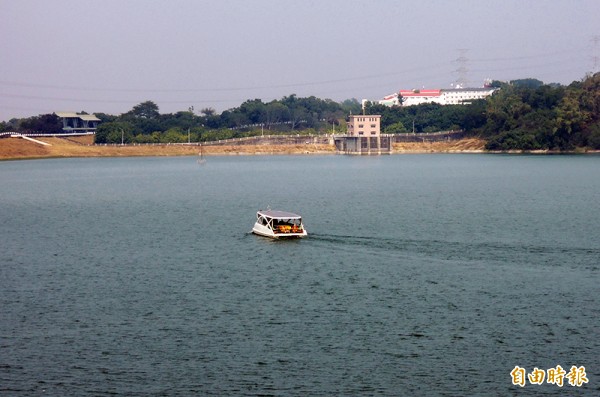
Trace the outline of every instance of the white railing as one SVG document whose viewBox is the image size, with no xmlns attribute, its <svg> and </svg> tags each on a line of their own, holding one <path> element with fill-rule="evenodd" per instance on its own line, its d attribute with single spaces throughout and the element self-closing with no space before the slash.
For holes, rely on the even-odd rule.
<svg viewBox="0 0 600 397">
<path fill-rule="evenodd" d="M 6 136 L 15 137 L 25 136 L 28 137 L 58 137 L 77 136 L 81 136 L 94 135 L 96 132 L 74 133 L 62 133 L 52 134 L 42 133 L 30 132 L 32 133 L 27 132 L 23 133 L 24 132 L 0 132 L 0 137 Z"/>
</svg>

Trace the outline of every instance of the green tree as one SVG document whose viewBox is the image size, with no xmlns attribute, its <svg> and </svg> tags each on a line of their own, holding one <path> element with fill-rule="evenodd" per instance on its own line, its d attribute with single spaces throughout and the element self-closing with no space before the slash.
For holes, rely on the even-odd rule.
<svg viewBox="0 0 600 397">
<path fill-rule="evenodd" d="M 402 122 L 397 122 L 395 123 L 390 125 L 385 128 L 385 133 L 390 134 L 405 133 L 409 131 L 405 128 L 405 127 Z"/>
<path fill-rule="evenodd" d="M 585 144 L 593 149 L 598 150 L 600 150 L 600 124 L 595 124 L 591 126 L 590 127 L 588 131 L 587 140 Z"/>
<path fill-rule="evenodd" d="M 165 129 L 161 124 L 161 119 L 158 107 L 153 101 L 146 101 L 135 106 L 128 112 L 122 115 L 117 119 L 120 121 L 127 122 L 131 124 L 135 133 L 149 134 L 156 130 L 164 131 Z"/>
<path fill-rule="evenodd" d="M 266 111 L 266 107 L 264 103 L 259 99 L 255 99 L 253 100 L 249 100 L 243 103 L 242 104 L 239 109 L 242 114 L 244 114 L 249 124 L 257 124 L 261 123 L 265 121 Z"/>
<path fill-rule="evenodd" d="M 161 130 L 165 131 L 174 128 L 179 128 L 183 131 L 197 127 L 202 124 L 202 118 L 196 115 L 190 111 L 182 111 L 172 114 L 165 114 L 160 116 L 160 122 Z"/>
<path fill-rule="evenodd" d="M 134 135 L 133 132 L 133 126 L 129 123 L 116 121 L 114 122 L 103 123 L 98 126 L 95 138 L 95 143 L 102 144 L 107 143 L 120 144 L 121 142 L 126 143 L 132 143 Z"/>
<path fill-rule="evenodd" d="M 41 133 L 48 134 L 60 134 L 62 131 L 62 123 L 59 117 L 55 114 L 43 114 L 38 116 L 32 117 L 21 121 L 19 128 L 20 131 L 28 131 Z"/>
<path fill-rule="evenodd" d="M 159 108 L 153 101 L 145 101 L 133 107 L 133 109 L 126 114 L 132 116 L 136 118 L 149 119 L 157 119 L 160 117 Z"/>
<path fill-rule="evenodd" d="M 586 111 L 581 108 L 582 100 L 585 96 L 581 89 L 567 91 L 566 95 L 563 97 L 556 110 L 555 126 L 554 133 L 554 146 L 559 149 L 570 149 L 574 146 L 572 141 L 572 137 L 584 129 L 587 123 L 589 123 L 592 119 L 590 112 Z"/>
<path fill-rule="evenodd" d="M 117 120 L 118 116 L 110 115 L 105 113 L 99 112 L 101 113 L 95 113 L 95 115 L 99 120 L 100 118 L 100 124 L 105 123 L 112 122 Z"/>
<path fill-rule="evenodd" d="M 403 106 L 404 102 L 405 102 L 406 98 L 403 97 L 399 91 L 397 94 L 398 105 L 396 106 Z"/>
<path fill-rule="evenodd" d="M 586 110 L 592 113 L 593 121 L 600 120 L 600 72 L 596 73 L 596 74 L 588 76 L 583 82 L 581 86 L 585 93 L 583 100 L 582 107 Z"/>
<path fill-rule="evenodd" d="M 351 98 L 353 99 L 348 99 L 344 100 L 341 104 L 341 110 L 342 110 L 347 114 L 360 114 L 362 111 L 362 106 L 360 102 L 355 98 Z"/>
<path fill-rule="evenodd" d="M 164 143 L 183 143 L 187 142 L 187 132 L 185 133 L 180 129 L 176 127 L 177 128 L 172 128 L 165 132 L 161 137 L 161 142 Z"/>
<path fill-rule="evenodd" d="M 207 117 L 214 116 L 216 113 L 215 109 L 210 107 L 206 107 L 206 108 L 201 109 L 200 113 Z"/>
<path fill-rule="evenodd" d="M 544 85 L 545 84 L 541 81 L 537 79 L 531 78 L 528 78 L 524 79 L 511 80 L 510 84 L 516 87 L 518 87 L 530 89 L 535 89 L 540 87 Z"/>
<path fill-rule="evenodd" d="M 267 128 L 270 129 L 274 125 L 288 120 L 289 113 L 289 109 L 285 105 L 278 101 L 272 101 L 265 106 L 265 123 Z"/>
</svg>

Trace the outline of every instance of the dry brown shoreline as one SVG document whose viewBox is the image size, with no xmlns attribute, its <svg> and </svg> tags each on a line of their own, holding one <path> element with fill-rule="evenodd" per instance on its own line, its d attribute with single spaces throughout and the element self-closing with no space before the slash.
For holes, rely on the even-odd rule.
<svg viewBox="0 0 600 397">
<path fill-rule="evenodd" d="M 18 138 L 6 138 L 0 139 L 0 160 L 77 157 L 124 157 L 147 156 L 197 156 L 199 152 L 199 146 L 175 145 L 110 145 L 106 146 L 94 145 L 92 136 L 65 139 L 61 138 L 36 138 L 50 145 L 48 146 Z M 278 155 L 301 154 L 332 154 L 336 153 L 334 145 L 301 144 L 303 145 L 205 145 L 201 149 L 204 155 Z M 484 153 L 485 140 L 475 138 L 465 139 L 436 142 L 410 142 L 393 144 L 393 154 L 410 153 Z"/>
</svg>

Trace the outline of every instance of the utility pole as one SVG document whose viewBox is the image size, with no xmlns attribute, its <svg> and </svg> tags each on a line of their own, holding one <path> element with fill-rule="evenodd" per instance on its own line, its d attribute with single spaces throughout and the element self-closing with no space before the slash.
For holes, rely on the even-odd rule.
<svg viewBox="0 0 600 397">
<path fill-rule="evenodd" d="M 469 60 L 466 56 L 468 49 L 458 49 L 459 57 L 454 61 L 459 65 L 454 71 L 458 76 L 455 82 L 458 87 L 456 88 L 465 88 L 468 84 L 468 80 L 467 75 L 469 71 L 467 65 Z"/>
<path fill-rule="evenodd" d="M 121 129 L 121 145 L 124 145 L 124 131 L 125 130 Z"/>
<path fill-rule="evenodd" d="M 600 59 L 598 55 L 598 46 L 600 42 L 600 35 L 596 35 L 591 38 L 592 44 L 592 56 L 593 66 L 592 73 L 595 73 L 599 71 Z"/>
</svg>

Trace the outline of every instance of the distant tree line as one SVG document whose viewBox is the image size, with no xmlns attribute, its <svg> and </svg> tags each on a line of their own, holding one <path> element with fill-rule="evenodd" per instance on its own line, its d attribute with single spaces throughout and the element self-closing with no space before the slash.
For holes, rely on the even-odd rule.
<svg viewBox="0 0 600 397">
<path fill-rule="evenodd" d="M 63 123 L 57 115 L 53 114 L 44 114 L 42 115 L 19 119 L 13 119 L 8 122 L 0 122 L 0 132 L 37 132 L 51 134 L 57 134 L 62 132 Z"/>
<path fill-rule="evenodd" d="M 258 134 L 299 133 L 307 134 L 319 132 L 336 125 L 340 126 L 340 120 L 344 120 L 348 113 L 360 111 L 360 105 L 356 98 L 339 103 L 314 97 L 300 98 L 294 94 L 283 98 L 266 103 L 259 99 L 249 100 L 237 107 L 218 114 L 211 108 L 201 109 L 199 116 L 192 109 L 171 114 L 160 114 L 158 106 L 153 101 L 147 101 L 135 106 L 132 110 L 119 116 L 112 116 L 104 114 L 95 114 L 103 121 L 97 129 L 96 143 L 166 143 L 200 142 L 260 135 Z"/>
<path fill-rule="evenodd" d="M 349 99 L 340 103 L 327 99 L 320 99 L 313 96 L 302 98 L 293 94 L 266 103 L 259 99 L 247 100 L 238 107 L 224 111 L 220 114 L 210 107 L 201 109 L 198 115 L 191 106 L 187 111 L 165 114 L 161 114 L 157 105 L 152 101 L 145 101 L 135 106 L 129 111 L 118 116 L 102 113 L 95 114 L 101 121 L 97 129 L 96 143 L 167 143 L 208 141 L 266 134 L 294 133 L 307 134 L 329 131 L 336 126 L 338 134 L 342 132 L 343 122 L 348 114 L 356 114 L 361 112 L 361 105 L 357 99 Z M 0 122 L 0 131 L 31 132 L 58 134 L 62 129 L 62 122 L 55 114 L 45 114 L 23 119 L 13 119 L 8 122 Z"/>
<path fill-rule="evenodd" d="M 415 106 L 386 106 L 368 102 L 363 110 L 367 114 L 382 114 L 381 124 L 383 133 L 417 133 L 450 130 L 461 130 L 485 138 L 488 150 L 536 150 L 543 149 L 572 150 L 579 147 L 600 149 L 600 72 L 568 85 L 546 84 L 536 79 L 521 79 L 508 82 L 495 81 L 491 84 L 499 89 L 489 98 L 460 105 L 423 104 Z M 301 98 L 291 95 L 265 103 L 261 99 L 248 100 L 237 107 L 218 114 L 211 108 L 204 108 L 197 115 L 193 108 L 170 114 L 161 114 L 157 105 L 150 100 L 134 106 L 129 112 L 116 116 L 100 113 L 95 114 L 102 122 L 97 130 L 96 143 L 136 143 L 199 142 L 267 134 L 288 133 L 313 134 L 330 132 L 332 127 L 339 133 L 345 133 L 345 120 L 349 114 L 359 114 L 364 112 L 356 98 L 339 103 L 314 97 Z M 0 123 L 0 131 L 32 131 L 58 133 L 62 126 L 57 116 L 48 114 Z"/>
<path fill-rule="evenodd" d="M 536 150 L 543 149 L 572 150 L 578 147 L 586 147 L 600 150 L 600 72 L 586 77 L 581 81 L 574 82 L 567 86 L 539 84 L 533 87 L 516 84 L 499 84 L 501 89 L 486 103 L 486 122 L 482 129 L 483 136 L 488 140 L 487 150 Z"/>
<path fill-rule="evenodd" d="M 403 133 L 417 133 L 456 130 L 473 131 L 482 126 L 485 122 L 485 100 L 478 100 L 466 105 L 442 105 L 435 103 L 426 103 L 418 105 L 408 106 L 397 106 L 389 107 L 384 105 L 368 102 L 365 107 L 366 114 L 382 114 L 381 123 L 382 132 L 390 134 Z"/>
</svg>

